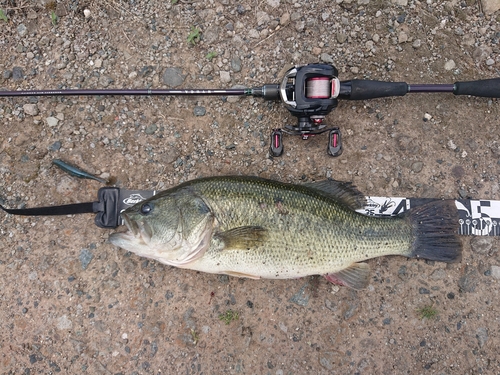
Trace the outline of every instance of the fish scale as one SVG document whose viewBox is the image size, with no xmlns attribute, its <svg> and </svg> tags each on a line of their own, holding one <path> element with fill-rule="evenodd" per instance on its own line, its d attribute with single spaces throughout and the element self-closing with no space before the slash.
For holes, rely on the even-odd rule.
<svg viewBox="0 0 500 375">
<path fill-rule="evenodd" d="M 127 250 L 156 259 L 163 263 L 205 272 L 226 274 L 254 278 L 295 278 L 314 274 L 326 275 L 327 279 L 356 288 L 364 287 L 368 282 L 368 265 L 358 263 L 371 258 L 389 255 L 399 255 L 447 261 L 459 261 L 462 246 L 455 233 L 456 208 L 448 201 L 437 202 L 410 213 L 404 217 L 390 218 L 369 217 L 354 211 L 363 203 L 363 195 L 350 185 L 332 180 L 309 185 L 295 185 L 254 177 L 228 176 L 193 180 L 161 193 L 125 211 L 123 218 L 129 229 L 128 233 L 111 235 L 111 242 Z M 149 205 L 146 213 L 140 211 L 145 204 Z"/>
</svg>

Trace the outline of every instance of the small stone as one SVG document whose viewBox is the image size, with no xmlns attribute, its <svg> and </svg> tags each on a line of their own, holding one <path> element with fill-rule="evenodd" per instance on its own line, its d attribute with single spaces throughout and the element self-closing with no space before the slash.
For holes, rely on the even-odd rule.
<svg viewBox="0 0 500 375">
<path fill-rule="evenodd" d="M 306 292 L 306 288 L 308 287 L 308 283 L 305 283 L 298 292 L 291 297 L 289 301 L 303 307 L 307 306 L 309 300 L 309 296 Z"/>
<path fill-rule="evenodd" d="M 38 104 L 24 104 L 23 107 L 24 113 L 27 115 L 34 116 L 38 115 L 39 111 L 37 105 Z"/>
<path fill-rule="evenodd" d="M 411 169 L 414 173 L 420 173 L 422 171 L 423 167 L 423 162 L 419 161 L 413 163 L 412 162 Z"/>
<path fill-rule="evenodd" d="M 231 68 L 233 71 L 234 72 L 240 72 L 242 67 L 242 62 L 240 58 L 236 57 L 232 59 L 231 60 Z"/>
<path fill-rule="evenodd" d="M 465 272 L 464 276 L 463 276 L 459 279 L 458 284 L 459 287 L 461 292 L 471 293 L 475 292 L 476 288 L 478 284 L 478 272 L 470 266 L 466 266 Z"/>
<path fill-rule="evenodd" d="M 155 124 L 151 124 L 146 127 L 145 132 L 147 135 L 151 135 L 155 133 L 157 129 L 157 125 Z"/>
<path fill-rule="evenodd" d="M 17 27 L 17 31 L 20 36 L 25 36 L 27 32 L 27 29 L 25 25 L 23 24 L 19 24 Z"/>
<path fill-rule="evenodd" d="M 398 36 L 398 42 L 399 44 L 406 43 L 408 40 L 408 35 L 403 31 L 401 31 Z"/>
<path fill-rule="evenodd" d="M 62 315 L 57 321 L 57 328 L 60 330 L 70 329 L 72 328 L 72 324 L 71 320 L 66 316 L 68 315 Z"/>
<path fill-rule="evenodd" d="M 487 66 L 491 66 L 495 64 L 495 60 L 491 58 L 490 58 L 486 60 L 486 64 Z"/>
<path fill-rule="evenodd" d="M 83 270 L 86 270 L 93 258 L 93 256 L 92 252 L 88 249 L 85 248 L 80 251 L 79 259 Z"/>
<path fill-rule="evenodd" d="M 98 58 L 97 58 L 94 63 L 94 66 L 97 68 L 101 68 L 102 66 L 102 59 Z"/>
<path fill-rule="evenodd" d="M 50 151 L 59 151 L 62 145 L 60 141 L 57 141 L 53 143 L 49 148 Z"/>
<path fill-rule="evenodd" d="M 456 62 L 455 64 L 454 60 L 451 59 L 447 61 L 444 66 L 445 70 L 452 70 L 456 68 Z"/>
<path fill-rule="evenodd" d="M 276 8 L 280 6 L 280 0 L 267 0 L 267 4 L 273 8 Z"/>
<path fill-rule="evenodd" d="M 86 19 L 90 18 L 91 14 L 91 11 L 88 9 L 84 9 L 83 13 L 84 13 L 85 18 L 88 18 Z"/>
<path fill-rule="evenodd" d="M 445 278 L 446 276 L 446 272 L 444 269 L 438 268 L 440 269 L 436 269 L 430 276 L 431 279 L 434 280 L 440 280 Z"/>
<path fill-rule="evenodd" d="M 482 348 L 486 343 L 488 339 L 488 331 L 486 328 L 482 327 L 481 327 L 476 330 L 476 337 L 478 341 L 479 347 Z"/>
<path fill-rule="evenodd" d="M 422 287 L 420 287 L 419 290 L 419 294 L 430 294 L 430 293 L 429 289 Z"/>
<path fill-rule="evenodd" d="M 47 117 L 45 120 L 48 126 L 53 127 L 58 125 L 59 119 L 55 118 L 57 117 Z"/>
<path fill-rule="evenodd" d="M 219 73 L 220 77 L 220 81 L 223 83 L 227 83 L 231 82 L 231 77 L 229 72 L 225 71 L 220 71 Z"/>
<path fill-rule="evenodd" d="M 270 21 L 270 17 L 266 12 L 262 11 L 257 11 L 257 25 L 260 26 L 261 26 L 269 22 Z"/>
<path fill-rule="evenodd" d="M 196 106 L 193 111 L 193 114 L 196 116 L 204 116 L 206 114 L 206 110 L 205 107 L 201 106 Z"/>
<path fill-rule="evenodd" d="M 238 13 L 238 14 L 242 15 L 245 14 L 246 10 L 244 6 L 240 4 L 238 4 L 236 10 Z"/>
<path fill-rule="evenodd" d="M 421 47 L 421 43 L 422 44 L 420 39 L 417 39 L 413 42 L 412 47 L 416 49 L 417 49 Z"/>
<path fill-rule="evenodd" d="M 333 63 L 334 61 L 332 56 L 326 53 L 322 53 L 320 57 L 321 61 L 325 62 L 326 63 Z"/>
<path fill-rule="evenodd" d="M 285 12 L 280 18 L 280 25 L 282 26 L 286 26 L 290 21 L 290 13 Z"/>
<path fill-rule="evenodd" d="M 179 86 L 184 82 L 185 76 L 182 75 L 182 69 L 180 68 L 166 68 L 162 76 L 162 79 L 163 83 L 169 87 L 175 87 Z"/>
<path fill-rule="evenodd" d="M 336 36 L 337 41 L 341 44 L 345 43 L 346 42 L 348 37 L 347 34 L 343 33 L 337 33 Z"/>
<path fill-rule="evenodd" d="M 13 67 L 12 72 L 12 78 L 17 81 L 18 80 L 20 80 L 24 79 L 24 73 L 22 68 L 20 67 Z"/>
<path fill-rule="evenodd" d="M 500 280 L 500 267 L 498 266 L 492 265 L 490 268 L 490 272 L 491 276 L 495 279 Z"/>
<path fill-rule="evenodd" d="M 477 236 L 472 238 L 470 242 L 471 248 L 471 250 L 475 253 L 481 254 L 486 255 L 484 254 L 489 254 L 493 247 L 493 240 L 491 237 L 483 236 Z"/>
<path fill-rule="evenodd" d="M 4 78 L 2 79 L 8 79 L 12 77 L 13 72 L 10 70 L 5 70 L 3 73 L 2 77 Z"/>
</svg>

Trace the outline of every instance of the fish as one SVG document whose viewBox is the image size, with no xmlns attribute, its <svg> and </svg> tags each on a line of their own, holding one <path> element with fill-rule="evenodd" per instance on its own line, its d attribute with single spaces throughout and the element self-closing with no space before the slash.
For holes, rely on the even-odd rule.
<svg viewBox="0 0 500 375">
<path fill-rule="evenodd" d="M 293 184 L 250 176 L 223 176 L 194 179 L 164 191 L 125 210 L 121 215 L 127 228 L 126 232 L 117 232 L 110 235 L 109 242 L 117 247 L 171 266 L 203 272 L 258 279 L 281 279 L 298 278 L 313 275 L 322 275 L 331 282 L 355 289 L 365 289 L 370 281 L 370 268 L 366 260 L 382 256 L 397 255 L 452 263 L 461 261 L 462 243 L 457 232 L 458 212 L 453 200 L 437 200 L 411 209 L 404 216 L 388 218 L 368 216 L 355 211 L 365 205 L 365 197 L 350 183 L 330 179 L 306 184 Z"/>
</svg>

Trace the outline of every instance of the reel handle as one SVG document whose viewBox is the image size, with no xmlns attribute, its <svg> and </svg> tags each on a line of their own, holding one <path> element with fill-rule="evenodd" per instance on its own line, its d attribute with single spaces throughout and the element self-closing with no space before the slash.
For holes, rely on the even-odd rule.
<svg viewBox="0 0 500 375">
<path fill-rule="evenodd" d="M 455 82 L 454 87 L 453 94 L 458 95 L 468 95 L 480 97 L 500 98 L 500 78 L 492 78 L 494 79 L 479 80 L 475 81 Z"/>
</svg>

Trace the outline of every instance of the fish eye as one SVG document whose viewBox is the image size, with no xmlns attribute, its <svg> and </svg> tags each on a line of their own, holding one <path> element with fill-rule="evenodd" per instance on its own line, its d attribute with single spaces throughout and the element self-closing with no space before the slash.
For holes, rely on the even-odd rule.
<svg viewBox="0 0 500 375">
<path fill-rule="evenodd" d="M 152 203 L 143 203 L 140 208 L 140 212 L 142 215 L 146 215 L 150 214 L 153 210 L 154 206 Z"/>
</svg>

